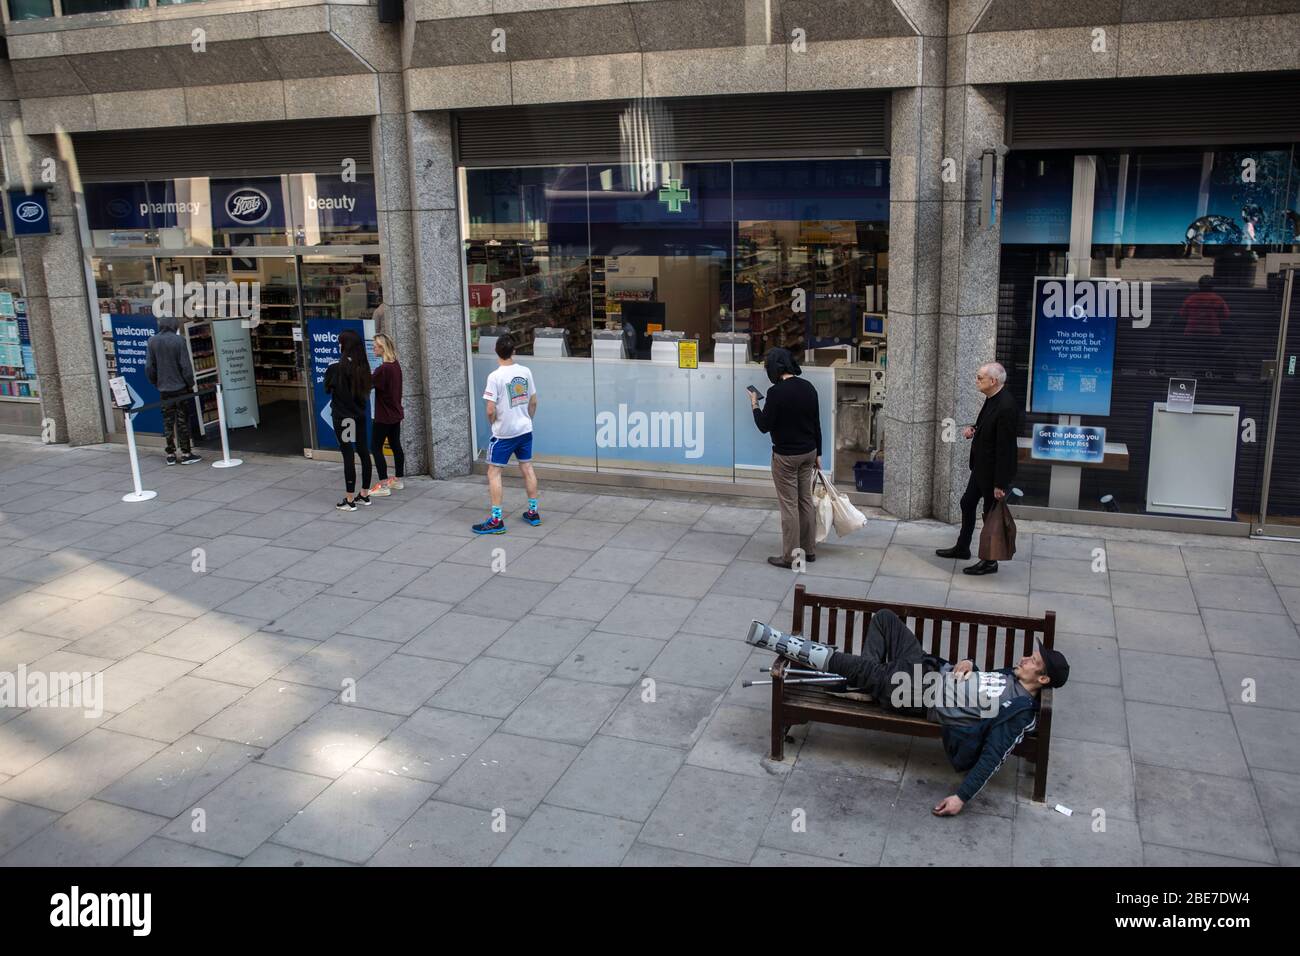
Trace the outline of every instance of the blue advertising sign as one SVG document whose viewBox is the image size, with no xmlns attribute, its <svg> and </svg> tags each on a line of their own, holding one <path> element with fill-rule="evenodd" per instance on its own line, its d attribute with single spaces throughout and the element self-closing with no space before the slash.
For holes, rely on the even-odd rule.
<svg viewBox="0 0 1300 956">
<path fill-rule="evenodd" d="M 1035 279 L 1029 371 L 1029 411 L 1042 414 L 1084 415 L 1109 416 L 1115 351 L 1117 312 L 1122 311 L 1117 293 L 1124 284 L 1108 280 L 1085 280 L 1039 277 Z"/>
<path fill-rule="evenodd" d="M 154 230 L 177 227 L 179 213 L 185 213 L 192 219 L 201 213 L 203 204 L 199 200 L 177 201 L 174 180 L 161 181 L 93 183 L 85 184 L 85 197 L 89 227 L 93 230 L 124 231 L 137 230 Z"/>
<path fill-rule="evenodd" d="M 377 231 L 377 211 L 373 175 L 360 173 L 354 182 L 344 181 L 341 176 L 317 175 L 313 177 L 305 177 L 304 194 L 307 221 L 316 220 L 322 232 L 356 231 L 361 232 Z"/>
<path fill-rule="evenodd" d="M 329 366 L 339 359 L 338 334 L 346 329 L 351 329 L 364 339 L 364 325 L 362 320 L 345 320 L 326 318 L 307 318 L 306 323 L 309 353 L 309 365 L 312 384 L 312 409 L 316 419 L 317 443 L 321 449 L 338 449 L 339 445 L 333 427 L 330 396 L 325 392 L 324 383 L 325 373 Z"/>
<path fill-rule="evenodd" d="M 1033 424 L 1032 432 L 1031 458 L 1038 460 L 1084 463 L 1099 463 L 1104 459 L 1105 428 L 1100 427 L 1052 424 Z"/>
<path fill-rule="evenodd" d="M 161 398 L 158 389 L 148 381 L 146 370 L 148 339 L 158 331 L 156 320 L 152 316 L 139 314 L 113 314 L 110 318 L 117 374 L 125 379 L 134 407 L 158 402 Z M 137 414 L 133 421 L 134 431 L 160 433 L 163 429 L 161 409 L 154 408 Z"/>
<path fill-rule="evenodd" d="M 29 194 L 20 189 L 10 189 L 8 194 L 9 223 L 13 237 L 47 235 L 51 232 L 48 195 L 44 190 Z"/>
<path fill-rule="evenodd" d="M 286 225 L 281 177 L 262 177 L 264 178 L 228 180 L 212 179 L 210 185 L 214 228 L 222 230 L 251 229 L 255 230 L 282 229 Z"/>
</svg>

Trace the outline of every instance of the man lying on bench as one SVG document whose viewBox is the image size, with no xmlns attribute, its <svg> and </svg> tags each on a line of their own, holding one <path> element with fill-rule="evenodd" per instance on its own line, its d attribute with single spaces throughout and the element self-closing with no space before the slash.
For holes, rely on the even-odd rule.
<svg viewBox="0 0 1300 956">
<path fill-rule="evenodd" d="M 886 710 L 925 718 L 942 726 L 942 743 L 953 768 L 966 775 L 957 792 L 941 801 L 932 811 L 937 816 L 956 815 L 980 791 L 1027 732 L 1034 728 L 1038 710 L 1038 691 L 1044 686 L 1061 687 L 1068 679 L 1069 665 L 1064 655 L 1037 642 L 1034 652 L 1013 666 L 983 673 L 968 659 L 954 665 L 924 651 L 915 636 L 893 612 L 883 608 L 873 614 L 861 655 L 847 654 L 825 644 L 782 633 L 761 622 L 753 621 L 746 641 L 774 651 L 817 672 L 844 677 L 849 687 L 867 692 Z"/>
</svg>

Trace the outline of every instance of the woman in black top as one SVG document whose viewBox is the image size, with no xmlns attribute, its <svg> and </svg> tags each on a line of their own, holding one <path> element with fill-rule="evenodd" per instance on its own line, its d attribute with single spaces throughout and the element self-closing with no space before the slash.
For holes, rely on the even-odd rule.
<svg viewBox="0 0 1300 956">
<path fill-rule="evenodd" d="M 821 468 L 822 439 L 818 397 L 815 386 L 800 377 L 801 368 L 789 350 L 778 348 L 767 353 L 765 367 L 772 386 L 767 393 L 765 409 L 759 407 L 757 394 L 750 392 L 755 423 L 761 432 L 771 434 L 773 445 L 771 470 L 780 505 L 783 545 L 783 555 L 768 557 L 768 564 L 791 569 L 796 549 L 801 549 L 807 562 L 815 561 L 815 512 L 812 495 L 814 473 Z"/>
<path fill-rule="evenodd" d="M 343 459 L 346 488 L 345 499 L 335 506 L 340 511 L 355 511 L 357 504 L 368 506 L 372 503 L 367 491 L 370 487 L 372 463 L 366 438 L 366 415 L 372 383 L 371 371 L 360 336 L 352 329 L 344 329 L 338 336 L 340 359 L 327 368 L 324 380 L 325 392 L 330 395 L 332 424 Z M 359 455 L 362 463 L 362 493 L 355 496 L 356 482 L 354 455 Z"/>
</svg>

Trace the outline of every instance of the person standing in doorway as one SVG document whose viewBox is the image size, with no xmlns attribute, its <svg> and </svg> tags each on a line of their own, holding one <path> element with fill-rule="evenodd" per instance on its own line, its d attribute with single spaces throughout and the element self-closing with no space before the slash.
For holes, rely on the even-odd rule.
<svg viewBox="0 0 1300 956">
<path fill-rule="evenodd" d="M 187 345 L 179 333 L 179 322 L 175 316 L 159 316 L 157 320 L 159 331 L 149 339 L 147 346 L 146 373 L 149 382 L 157 388 L 163 401 L 162 412 L 166 460 L 167 465 L 196 463 L 203 460 L 192 452 L 190 424 L 184 397 L 194 392 L 195 379 Z"/>
<path fill-rule="evenodd" d="M 375 352 L 383 361 L 372 373 L 375 393 L 375 411 L 373 429 L 372 449 L 378 480 L 370 490 L 370 496 L 390 496 L 392 490 L 403 489 L 404 453 L 401 442 L 401 423 L 404 417 L 402 402 L 402 371 L 394 342 L 387 334 L 379 333 L 374 336 Z M 392 450 L 394 461 L 394 477 L 389 480 L 384 452 L 385 439 Z"/>
<path fill-rule="evenodd" d="M 1005 388 L 1007 373 L 1000 363 L 995 362 L 979 367 L 976 386 L 986 398 L 974 425 L 963 428 L 963 437 L 972 441 L 969 461 L 971 474 L 961 501 L 962 524 L 958 540 L 954 547 L 936 550 L 936 554 L 945 558 L 969 559 L 976 518 L 976 506 L 983 501 L 982 515 L 987 516 L 997 501 L 1006 497 L 1017 468 L 1020 409 L 1010 391 Z M 998 562 L 982 560 L 962 570 L 966 575 L 980 575 L 998 572 Z"/>
<path fill-rule="evenodd" d="M 356 510 L 357 505 L 368 506 L 372 503 L 367 492 L 371 481 L 371 459 L 366 437 L 366 415 L 372 383 L 372 374 L 361 337 L 352 329 L 344 329 L 338 336 L 340 358 L 326 369 L 324 387 L 329 396 L 333 429 L 343 458 L 345 482 L 345 498 L 336 505 L 337 510 L 351 512 Z M 359 456 L 362 464 L 362 493 L 356 494 L 357 480 L 354 456 Z"/>
<path fill-rule="evenodd" d="M 471 526 L 475 534 L 501 534 L 507 530 L 502 515 L 502 469 L 508 465 L 512 455 L 517 459 L 527 490 L 528 508 L 521 517 L 533 527 L 541 524 L 538 508 L 538 483 L 532 463 L 533 423 L 537 407 L 537 394 L 531 370 L 514 361 L 515 341 L 508 332 L 497 339 L 495 348 L 499 365 L 488 377 L 483 395 L 492 432 L 487 454 L 491 513 L 488 520 Z"/>
<path fill-rule="evenodd" d="M 773 445 L 771 471 L 780 506 L 783 554 L 766 558 L 770 565 L 792 569 L 796 550 L 801 550 L 806 561 L 814 562 L 816 526 L 812 491 L 815 474 L 821 467 L 822 438 L 818 395 L 815 387 L 801 376 L 801 368 L 790 351 L 775 347 L 766 354 L 765 369 L 772 386 L 766 393 L 766 408 L 760 408 L 757 389 L 749 392 L 755 423 L 761 432 L 770 433 Z"/>
</svg>

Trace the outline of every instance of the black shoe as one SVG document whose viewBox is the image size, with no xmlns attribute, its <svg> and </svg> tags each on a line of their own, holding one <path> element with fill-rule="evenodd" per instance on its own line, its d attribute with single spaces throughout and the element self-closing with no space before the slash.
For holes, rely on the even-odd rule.
<svg viewBox="0 0 1300 956">
<path fill-rule="evenodd" d="M 807 554 L 805 559 L 808 563 L 812 563 L 816 561 L 816 554 Z"/>
<path fill-rule="evenodd" d="M 175 465 L 179 462 L 175 454 L 168 454 L 166 457 L 166 465 L 170 466 Z"/>
<path fill-rule="evenodd" d="M 353 501 L 345 499 L 336 504 L 336 510 L 347 512 L 356 512 L 356 506 Z"/>
<path fill-rule="evenodd" d="M 353 501 L 356 505 L 368 507 L 372 504 L 371 498 L 367 495 L 357 494 Z"/>
<path fill-rule="evenodd" d="M 196 463 L 201 462 L 202 458 L 190 452 L 183 454 L 179 459 L 181 465 L 190 465 Z"/>
<path fill-rule="evenodd" d="M 792 563 L 779 556 L 770 556 L 766 559 L 768 564 L 785 569 L 792 569 Z"/>
<path fill-rule="evenodd" d="M 937 549 L 935 553 L 939 556 L 945 558 L 953 558 L 965 560 L 971 557 L 969 549 L 963 549 L 954 546 L 950 548 Z"/>
<path fill-rule="evenodd" d="M 998 562 L 994 561 L 981 560 L 974 564 L 963 569 L 963 574 L 974 575 L 980 575 L 997 573 L 998 569 Z"/>
</svg>

